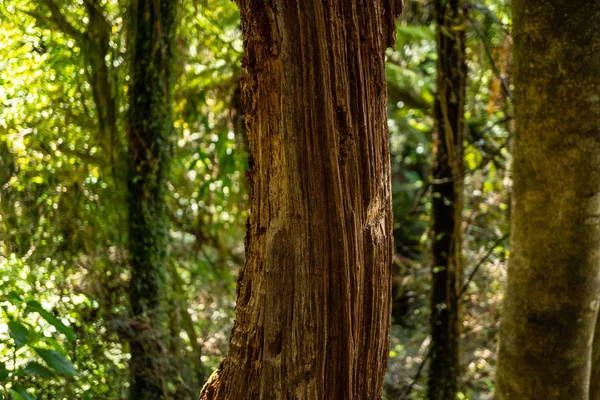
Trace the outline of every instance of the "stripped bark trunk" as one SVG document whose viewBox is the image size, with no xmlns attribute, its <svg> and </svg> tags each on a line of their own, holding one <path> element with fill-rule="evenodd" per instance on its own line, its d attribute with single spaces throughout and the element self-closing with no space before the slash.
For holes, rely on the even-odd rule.
<svg viewBox="0 0 600 400">
<path fill-rule="evenodd" d="M 329 0 L 239 0 L 245 46 L 243 92 L 250 148 L 253 159 L 250 177 L 253 195 L 246 242 L 247 260 L 238 280 L 236 317 L 227 357 L 202 391 L 201 399 L 380 399 L 388 355 L 390 316 L 390 272 L 392 260 L 392 222 L 389 153 L 386 115 L 385 49 L 394 43 L 395 19 L 401 8 L 401 1 Z"/>
<path fill-rule="evenodd" d="M 171 117 L 171 84 L 172 78 L 176 4 L 168 0 L 134 0 L 131 4 L 131 33 L 129 49 L 132 53 L 129 120 L 129 149 L 131 164 L 128 182 L 129 196 L 129 250 L 131 266 L 130 299 L 133 316 L 132 333 L 130 340 L 130 369 L 131 377 L 130 398 L 138 400 L 166 398 L 169 369 L 169 358 L 166 350 L 167 308 L 165 296 L 165 261 L 168 243 L 168 231 L 167 208 L 165 196 L 173 125 Z"/>
<path fill-rule="evenodd" d="M 600 25 L 600 2 L 583 0 L 567 1 L 513 0 L 514 25 L 515 99 L 516 135 L 514 141 L 514 161 L 511 227 L 511 252 L 501 325 L 497 387 L 497 399 L 570 399 L 587 400 L 589 396 L 592 345 L 600 294 L 600 122 L 600 37 L 596 28 Z"/>
<path fill-rule="evenodd" d="M 459 353 L 460 311 L 458 294 L 462 286 L 461 231 L 461 216 L 463 205 L 463 144 L 464 112 L 467 69 L 465 59 L 464 26 L 464 5 L 462 0 L 435 0 L 434 5 L 434 17 L 436 21 L 437 65 L 437 94 L 434 105 L 435 127 L 433 138 L 433 164 L 432 207 L 433 214 L 432 239 L 433 262 L 432 267 L 431 326 L 431 358 L 428 385 L 429 398 L 433 400 L 444 400 L 455 399 L 460 368 Z"/>
</svg>

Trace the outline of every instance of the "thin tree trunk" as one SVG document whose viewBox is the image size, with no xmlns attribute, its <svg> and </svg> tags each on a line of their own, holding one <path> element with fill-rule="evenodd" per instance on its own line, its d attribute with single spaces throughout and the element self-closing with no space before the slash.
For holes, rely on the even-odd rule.
<svg viewBox="0 0 600 400">
<path fill-rule="evenodd" d="M 90 68 L 89 80 L 92 90 L 100 132 L 99 143 L 105 151 L 111 161 L 117 146 L 117 122 L 115 97 L 111 88 L 108 68 L 106 64 L 106 58 L 109 53 L 109 47 L 111 31 L 111 27 L 104 15 L 102 8 L 97 0 L 87 0 L 86 7 L 89 18 L 88 28 L 86 34 L 86 47 L 84 52 Z"/>
<path fill-rule="evenodd" d="M 430 400 L 447 400 L 456 398 L 458 380 L 460 369 L 459 355 L 460 311 L 458 295 L 462 280 L 461 237 L 461 216 L 463 205 L 463 141 L 466 70 L 464 35 L 464 5 L 461 0 L 436 0 L 434 6 L 434 15 L 437 26 L 436 40 L 438 57 L 437 66 L 437 94 L 434 106 L 435 124 L 433 139 L 433 162 L 432 209 L 433 213 L 432 240 L 433 263 L 432 268 L 431 325 L 431 357 L 428 389 Z"/>
<path fill-rule="evenodd" d="M 115 97 L 111 89 L 109 69 L 106 63 L 106 58 L 109 53 L 110 45 L 111 26 L 106 18 L 104 10 L 98 0 L 86 0 L 85 5 L 89 22 L 85 34 L 69 22 L 67 16 L 63 14 L 59 0 L 38 0 L 38 4 L 47 7 L 51 12 L 50 22 L 62 32 L 75 40 L 82 50 L 89 68 L 88 81 L 92 89 L 97 121 L 99 128 L 98 143 L 103 150 L 107 157 L 107 161 L 112 161 L 113 152 L 117 150 L 117 118 Z M 27 13 L 41 22 L 45 22 L 45 18 L 35 12 Z"/>
<path fill-rule="evenodd" d="M 129 247 L 131 266 L 130 298 L 133 315 L 133 333 L 130 340 L 131 399 L 164 399 L 169 371 L 166 339 L 167 327 L 167 308 L 165 296 L 165 258 L 167 253 L 168 237 L 167 207 L 165 198 L 172 130 L 171 105 L 171 86 L 172 66 L 175 62 L 172 55 L 175 24 L 175 4 L 169 0 L 138 0 L 132 2 L 130 14 L 132 18 L 130 48 L 132 52 L 131 69 L 129 136 L 129 149 L 131 161 L 129 184 Z"/>
<path fill-rule="evenodd" d="M 253 165 L 250 174 L 253 196 L 246 243 L 247 261 L 238 281 L 236 315 L 228 356 L 203 389 L 201 399 L 380 399 L 388 355 L 390 316 L 390 272 L 392 260 L 392 221 L 389 154 L 386 115 L 385 49 L 394 42 L 395 16 L 400 12 L 401 2 L 378 0 L 272 0 L 239 0 L 245 46 L 243 95 Z"/>
<path fill-rule="evenodd" d="M 514 38 L 516 134 L 514 144 L 514 173 L 511 225 L 511 255 L 501 324 L 499 358 L 497 374 L 497 399 L 554 399 L 588 400 L 589 396 L 592 344 L 598 309 L 600 290 L 600 40 L 597 28 L 600 24 L 600 2 L 584 0 L 566 1 L 513 0 Z"/>
</svg>

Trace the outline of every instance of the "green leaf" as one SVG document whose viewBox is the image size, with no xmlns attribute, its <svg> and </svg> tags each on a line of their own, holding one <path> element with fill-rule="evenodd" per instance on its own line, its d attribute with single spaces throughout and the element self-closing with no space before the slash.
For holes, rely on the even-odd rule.
<svg viewBox="0 0 600 400">
<path fill-rule="evenodd" d="M 17 396 L 14 396 L 15 393 L 21 398 L 25 400 L 35 400 L 35 397 L 28 393 L 25 388 L 18 384 L 17 384 L 12 387 L 11 391 L 11 395 L 13 395 L 13 398 Z"/>
<path fill-rule="evenodd" d="M 18 293 L 13 290 L 14 291 L 10 291 L 7 298 L 11 303 L 17 305 L 21 303 L 22 301 L 22 300 Z"/>
<path fill-rule="evenodd" d="M 54 369 L 57 373 L 61 375 L 72 376 L 76 374 L 76 372 L 72 363 L 69 359 L 64 356 L 56 351 L 52 350 L 48 350 L 39 348 L 33 348 L 37 353 L 45 362 L 50 368 Z"/>
<path fill-rule="evenodd" d="M 7 370 L 4 362 L 3 362 L 1 363 L 0 364 L 0 382 L 4 381 L 5 380 L 9 377 L 9 371 Z"/>
<path fill-rule="evenodd" d="M 26 327 L 19 323 L 15 321 L 9 321 L 8 324 L 10 335 L 14 341 L 17 349 L 22 347 L 29 343 L 29 331 Z"/>
<path fill-rule="evenodd" d="M 423 40 L 435 40 L 435 33 L 434 29 L 430 26 L 426 25 L 403 25 L 397 24 L 397 33 L 399 37 L 405 36 L 410 39 Z"/>
<path fill-rule="evenodd" d="M 39 363 L 34 361 L 35 362 L 32 362 L 28 363 L 24 370 L 27 374 L 37 376 L 44 378 L 49 378 L 54 377 L 54 373 L 50 370 L 44 366 Z"/>
<path fill-rule="evenodd" d="M 74 340 L 76 337 L 75 333 L 73 329 L 65 325 L 62 321 L 55 317 L 49 312 L 44 309 L 39 302 L 35 301 L 28 301 L 25 313 L 36 312 L 40 314 L 48 323 L 55 327 L 58 331 L 62 333 L 70 340 Z"/>
<path fill-rule="evenodd" d="M 44 341 L 45 341 L 52 346 L 52 348 L 61 354 L 65 356 L 67 355 L 67 352 L 61 344 L 53 337 L 48 337 L 44 336 Z"/>
</svg>

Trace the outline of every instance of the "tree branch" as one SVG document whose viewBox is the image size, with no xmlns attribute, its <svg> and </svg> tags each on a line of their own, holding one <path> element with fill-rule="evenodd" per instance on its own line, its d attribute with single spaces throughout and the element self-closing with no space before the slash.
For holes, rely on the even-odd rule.
<svg viewBox="0 0 600 400">
<path fill-rule="evenodd" d="M 467 18 L 470 24 L 474 31 L 480 39 L 483 45 L 486 55 L 490 62 L 493 71 L 495 75 L 500 81 L 503 89 L 506 95 L 509 99 L 513 100 L 513 95 L 507 82 L 501 74 L 495 62 L 492 54 L 486 42 L 485 37 L 473 19 L 467 14 Z"/>
<path fill-rule="evenodd" d="M 462 296 L 466 291 L 470 283 L 472 282 L 474 277 L 480 268 L 490 256 L 495 248 L 506 239 L 508 238 L 509 234 L 505 234 L 494 242 L 494 243 L 476 265 L 466 281 L 458 295 L 459 302 Z"/>
<path fill-rule="evenodd" d="M 24 11 L 27 14 L 39 20 L 50 22 L 54 25 L 61 31 L 75 40 L 82 48 L 87 46 L 88 42 L 87 37 L 72 24 L 67 19 L 65 15 L 61 12 L 60 7 L 55 0 L 37 0 L 46 6 L 52 13 L 51 17 L 44 17 L 35 13 Z"/>
</svg>

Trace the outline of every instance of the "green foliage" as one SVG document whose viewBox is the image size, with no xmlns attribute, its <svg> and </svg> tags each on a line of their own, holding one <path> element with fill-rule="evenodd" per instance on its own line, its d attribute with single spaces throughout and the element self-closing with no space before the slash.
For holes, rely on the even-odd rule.
<svg viewBox="0 0 600 400">
<path fill-rule="evenodd" d="M 74 331 L 62 321 L 43 308 L 41 304 L 34 300 L 24 301 L 17 292 L 11 291 L 6 298 L 0 302 L 3 312 L 2 323 L 0 327 L 0 340 L 5 343 L 5 350 L 0 352 L 0 356 L 9 356 L 8 361 L 0 363 L 0 387 L 10 390 L 13 395 L 26 399 L 35 399 L 25 388 L 34 386 L 38 381 L 51 380 L 56 383 L 57 376 L 74 376 L 76 372 L 74 366 L 67 356 L 64 348 L 54 336 L 56 331 L 67 332 L 65 341 L 70 341 L 76 338 Z M 2 324 L 6 327 L 3 332 L 8 331 L 8 335 L 13 340 L 2 340 Z M 44 317 L 42 321 L 31 313 L 34 311 Z M 42 360 L 44 365 L 34 359 Z"/>
<path fill-rule="evenodd" d="M 25 314 L 33 312 L 37 312 L 41 316 L 51 325 L 55 327 L 58 331 L 62 333 L 70 340 L 75 340 L 76 336 L 73 329 L 67 326 L 61 321 L 45 310 L 43 308 L 39 302 L 34 300 L 26 302 Z"/>
</svg>

